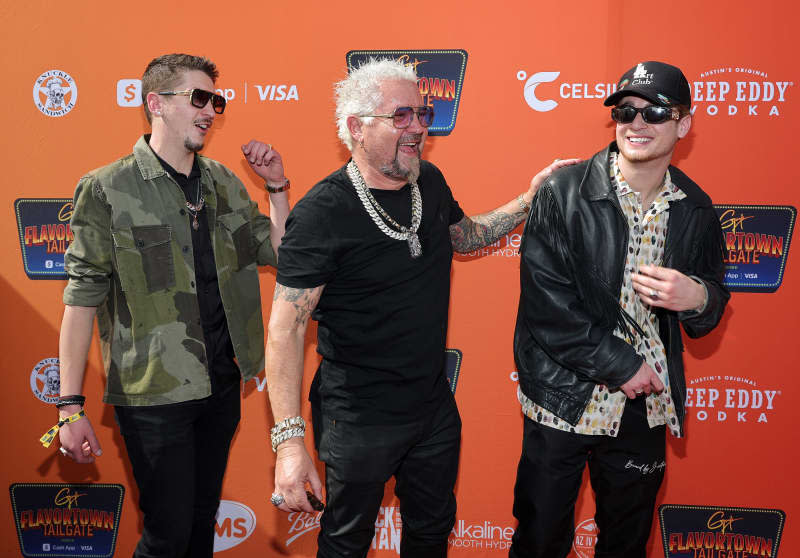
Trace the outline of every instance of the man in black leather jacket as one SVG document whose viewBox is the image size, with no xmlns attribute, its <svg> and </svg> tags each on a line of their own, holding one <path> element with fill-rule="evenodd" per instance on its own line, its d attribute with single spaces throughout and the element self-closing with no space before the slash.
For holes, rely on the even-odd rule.
<svg viewBox="0 0 800 558">
<path fill-rule="evenodd" d="M 521 293 L 513 347 L 520 381 L 518 395 L 525 417 L 523 445 L 515 489 L 514 514 L 519 521 L 509 557 L 567 557 L 574 532 L 574 510 L 584 467 L 588 463 L 597 505 L 595 520 L 599 531 L 595 557 L 644 557 L 657 494 L 665 471 L 665 430 L 681 437 L 686 393 L 679 322 L 690 337 L 704 336 L 718 324 L 730 295 L 723 285 L 723 235 L 710 197 L 670 162 L 676 142 L 687 135 L 691 125 L 689 84 L 679 68 L 658 62 L 642 62 L 622 75 L 616 92 L 605 101 L 616 123 L 616 141 L 586 162 L 559 170 L 539 191 L 527 223 L 521 248 Z"/>
</svg>

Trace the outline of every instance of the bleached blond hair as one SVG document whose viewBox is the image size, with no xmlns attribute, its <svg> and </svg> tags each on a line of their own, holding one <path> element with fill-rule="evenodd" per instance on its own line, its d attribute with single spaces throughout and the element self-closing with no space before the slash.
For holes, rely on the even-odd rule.
<svg viewBox="0 0 800 558">
<path fill-rule="evenodd" d="M 354 115 L 358 116 L 366 114 L 374 113 L 383 100 L 380 88 L 381 83 L 385 81 L 410 81 L 416 85 L 417 77 L 413 66 L 407 65 L 398 60 L 372 57 L 357 68 L 351 68 L 348 77 L 335 84 L 336 117 L 338 137 L 352 153 L 354 142 L 347 125 L 347 117 Z M 365 125 L 370 123 L 373 118 L 360 116 Z"/>
</svg>

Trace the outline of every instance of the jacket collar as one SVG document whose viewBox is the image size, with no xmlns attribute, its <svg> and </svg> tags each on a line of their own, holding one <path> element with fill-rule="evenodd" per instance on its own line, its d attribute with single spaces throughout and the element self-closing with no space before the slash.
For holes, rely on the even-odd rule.
<svg viewBox="0 0 800 558">
<path fill-rule="evenodd" d="M 152 150 L 149 146 L 150 134 L 145 134 L 138 139 L 134 146 L 133 151 L 138 168 L 142 176 L 143 180 L 148 181 L 158 177 L 168 175 L 167 171 L 163 168 L 160 162 Z M 209 170 L 206 159 L 198 153 L 195 153 L 196 161 L 204 179 Z"/>
<path fill-rule="evenodd" d="M 591 201 L 595 201 L 611 198 L 614 194 L 613 187 L 610 176 L 609 157 L 611 151 L 619 151 L 615 140 L 604 150 L 595 154 L 588 164 L 580 185 L 579 190 L 584 198 Z M 671 165 L 668 168 L 672 182 L 682 191 L 686 194 L 688 200 L 694 205 L 703 207 L 713 205 L 710 197 L 696 184 L 678 168 Z"/>
</svg>

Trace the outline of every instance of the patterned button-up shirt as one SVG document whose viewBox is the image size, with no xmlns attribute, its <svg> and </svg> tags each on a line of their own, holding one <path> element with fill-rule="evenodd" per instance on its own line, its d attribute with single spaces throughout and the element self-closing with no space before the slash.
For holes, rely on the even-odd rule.
<svg viewBox="0 0 800 558">
<path fill-rule="evenodd" d="M 666 388 L 662 393 L 646 396 L 647 417 L 650 427 L 666 424 L 674 436 L 680 436 L 677 417 L 670 389 L 665 349 L 659 335 L 657 317 L 650 307 L 644 304 L 633 289 L 632 274 L 646 264 L 661 265 L 663 259 L 669 215 L 669 202 L 686 198 L 685 194 L 672 183 L 668 172 L 650 207 L 644 210 L 641 195 L 630 187 L 625 180 L 618 165 L 616 152 L 611 152 L 609 164 L 612 184 L 615 188 L 620 205 L 628 224 L 629 236 L 623 280 L 620 295 L 620 305 L 634 319 L 646 335 L 642 336 L 635 333 L 633 338 L 617 329 L 614 334 L 628 342 L 656 373 Z M 598 384 L 594 389 L 592 396 L 577 425 L 573 426 L 530 400 L 518 388 L 518 398 L 527 417 L 544 425 L 579 434 L 617 436 L 626 402 L 626 395 L 620 389 L 610 393 L 606 385 Z"/>
</svg>

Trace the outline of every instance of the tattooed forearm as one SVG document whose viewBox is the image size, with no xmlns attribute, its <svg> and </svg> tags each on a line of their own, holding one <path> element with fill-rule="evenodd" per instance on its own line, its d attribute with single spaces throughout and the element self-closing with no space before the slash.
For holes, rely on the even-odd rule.
<svg viewBox="0 0 800 558">
<path fill-rule="evenodd" d="M 276 283 L 274 294 L 273 301 L 281 301 L 289 303 L 294 310 L 294 326 L 305 328 L 311 314 L 318 302 L 324 286 L 315 287 L 310 289 L 294 288 L 289 287 Z"/>
<path fill-rule="evenodd" d="M 479 249 L 495 242 L 505 234 L 511 231 L 525 219 L 527 213 L 520 211 L 513 213 L 506 213 L 502 208 L 484 214 L 472 217 L 465 217 L 457 223 L 450 226 L 450 233 L 453 249 L 457 252 L 464 253 Z"/>
</svg>

